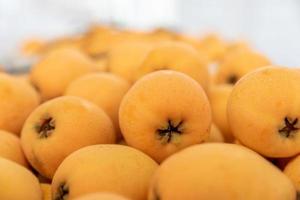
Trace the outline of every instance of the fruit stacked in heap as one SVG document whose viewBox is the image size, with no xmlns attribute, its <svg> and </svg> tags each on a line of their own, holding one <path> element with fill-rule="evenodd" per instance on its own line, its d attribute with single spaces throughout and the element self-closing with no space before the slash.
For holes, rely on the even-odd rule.
<svg viewBox="0 0 300 200">
<path fill-rule="evenodd" d="M 22 49 L 23 56 L 34 56 L 38 61 L 33 64 L 29 73 L 21 76 L 0 73 L 0 199 L 11 200 L 146 200 L 196 200 L 200 199 L 209 200 L 218 199 L 233 200 L 295 200 L 300 192 L 300 150 L 300 99 L 298 93 L 300 89 L 300 70 L 277 66 L 271 66 L 270 60 L 244 43 L 237 41 L 231 42 L 225 41 L 212 34 L 200 39 L 161 28 L 150 32 L 117 29 L 112 27 L 94 26 L 84 34 L 50 41 L 35 39 L 26 43 Z"/>
</svg>

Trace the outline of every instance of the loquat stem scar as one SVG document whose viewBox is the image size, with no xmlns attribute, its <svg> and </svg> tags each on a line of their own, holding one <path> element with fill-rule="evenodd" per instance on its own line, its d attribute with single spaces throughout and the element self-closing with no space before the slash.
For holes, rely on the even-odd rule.
<svg viewBox="0 0 300 200">
<path fill-rule="evenodd" d="M 181 121 L 176 125 L 173 124 L 171 120 L 168 120 L 168 124 L 166 128 L 162 129 L 157 129 L 157 132 L 161 140 L 166 139 L 166 142 L 169 143 L 172 141 L 173 135 L 174 134 L 182 134 L 182 130 L 180 130 L 181 127 L 183 123 L 183 121 Z"/>
<path fill-rule="evenodd" d="M 238 81 L 238 77 L 235 75 L 231 75 L 227 78 L 226 82 L 230 84 L 234 84 Z"/>
<path fill-rule="evenodd" d="M 298 118 L 296 118 L 291 120 L 290 121 L 288 117 L 285 117 L 284 119 L 284 123 L 285 123 L 284 127 L 278 130 L 279 133 L 284 136 L 288 138 L 288 137 L 293 136 L 291 135 L 299 129 L 300 128 L 296 127 L 296 126 L 298 122 Z"/>
<path fill-rule="evenodd" d="M 51 117 L 47 117 L 44 119 L 42 119 L 40 123 L 36 126 L 36 130 L 39 135 L 40 138 L 46 138 L 50 136 L 51 134 L 55 129 L 55 122 L 53 118 Z"/>
<path fill-rule="evenodd" d="M 69 193 L 69 189 L 66 183 L 64 182 L 63 182 L 58 186 L 57 190 L 54 200 L 66 200 L 68 197 Z"/>
</svg>

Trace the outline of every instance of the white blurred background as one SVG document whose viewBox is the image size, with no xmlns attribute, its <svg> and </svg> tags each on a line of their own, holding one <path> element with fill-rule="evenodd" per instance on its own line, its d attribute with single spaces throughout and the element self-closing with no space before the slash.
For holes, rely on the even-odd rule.
<svg viewBox="0 0 300 200">
<path fill-rule="evenodd" d="M 25 39 L 34 36 L 49 39 L 56 36 L 65 35 L 83 31 L 93 22 L 113 23 L 126 27 L 132 27 L 140 29 L 147 29 L 155 27 L 170 27 L 185 32 L 201 35 L 207 32 L 216 32 L 222 35 L 226 39 L 247 39 L 255 48 L 264 53 L 272 59 L 274 63 L 287 66 L 300 66 L 300 0 L 150 0 L 48 0 L 0 0 L 0 63 L 8 62 L 12 59 L 21 42 Z"/>
</svg>

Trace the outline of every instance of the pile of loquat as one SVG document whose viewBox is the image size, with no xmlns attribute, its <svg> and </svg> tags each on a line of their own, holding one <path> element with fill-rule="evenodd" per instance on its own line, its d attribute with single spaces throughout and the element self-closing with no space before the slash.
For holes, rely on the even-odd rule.
<svg viewBox="0 0 300 200">
<path fill-rule="evenodd" d="M 275 65 L 266 56 L 259 53 L 243 41 L 226 41 L 213 33 L 200 38 L 160 28 L 147 32 L 95 25 L 82 34 L 48 41 L 33 39 L 24 43 L 21 52 L 24 56 L 36 58 L 27 74 L 9 74 L 4 71 L 0 71 L 0 200 L 201 200 L 296 200 L 300 195 L 300 114 L 300 70 Z"/>
</svg>

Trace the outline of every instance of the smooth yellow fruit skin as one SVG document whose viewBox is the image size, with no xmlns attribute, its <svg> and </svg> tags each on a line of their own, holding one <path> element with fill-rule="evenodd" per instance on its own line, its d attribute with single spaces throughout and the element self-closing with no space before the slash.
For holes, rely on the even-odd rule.
<svg viewBox="0 0 300 200">
<path fill-rule="evenodd" d="M 0 130 L 0 157 L 2 157 L 8 159 L 17 163 L 25 167 L 28 167 L 28 164 L 22 149 L 20 139 L 12 133 L 6 131 Z"/>
<path fill-rule="evenodd" d="M 132 83 L 136 80 L 135 79 L 134 75 L 137 69 L 140 65 L 149 51 L 150 51 L 154 44 L 144 41 L 126 41 L 128 42 L 123 42 L 113 46 L 109 52 L 109 58 L 108 65 L 109 71 L 117 75 L 122 77 Z"/>
<path fill-rule="evenodd" d="M 38 180 L 29 170 L 22 166 L 12 161 L 8 160 L 4 158 L 0 158 L 0 199 L 7 200 L 34 200 L 42 200 L 42 192 Z"/>
<path fill-rule="evenodd" d="M 220 85 L 214 85 L 210 87 L 209 95 L 208 95 L 211 107 L 212 113 L 213 121 L 220 130 L 224 136 L 226 140 L 227 141 L 231 142 L 234 138 L 231 132 L 228 121 L 227 116 L 227 105 L 229 97 L 233 88 L 231 85 L 227 84 L 224 84 Z"/>
<path fill-rule="evenodd" d="M 239 145 L 220 143 L 206 143 L 187 148 L 172 156 L 162 163 L 156 172 L 153 179 L 149 192 L 148 200 L 154 200 L 158 199 L 169 200 L 193 200 L 198 199 L 217 200 L 221 199 L 226 200 L 255 200 L 259 199 L 270 200 L 296 200 L 296 192 L 290 180 L 278 169 L 258 154 L 251 150 Z"/>
<path fill-rule="evenodd" d="M 32 111 L 34 109 L 38 106 L 40 102 L 40 98 L 36 91 L 28 84 L 23 81 L 16 78 L 7 74 L 0 73 L 0 129 L 8 131 L 19 135 L 23 125 L 25 121 L 28 116 Z"/>
<path fill-rule="evenodd" d="M 93 194 L 84 195 L 78 198 L 73 199 L 75 200 L 129 200 L 129 199 L 119 195 L 111 193 L 91 193 Z"/>
<path fill-rule="evenodd" d="M 200 52 L 206 54 L 210 61 L 212 62 L 221 60 L 226 52 L 226 43 L 217 35 L 213 33 L 209 34 L 208 34 L 201 39 L 198 43 L 197 48 Z"/>
<path fill-rule="evenodd" d="M 162 162 L 165 158 L 178 151 L 190 145 L 202 142 L 208 137 L 211 123 L 211 111 L 207 97 L 203 89 L 198 83 L 188 76 L 182 73 L 170 70 L 161 70 L 145 76 L 135 83 L 124 97 L 120 106 L 119 114 L 120 126 L 122 132 L 125 140 L 128 145 L 141 150 L 152 157 L 158 162 Z M 166 127 L 170 119 L 174 126 L 182 122 L 181 128 L 182 133 L 178 135 L 172 135 L 171 141 L 167 142 L 158 134 L 158 130 Z"/>
<path fill-rule="evenodd" d="M 31 114 L 26 121 L 21 134 L 21 143 L 26 156 L 31 165 L 41 174 L 46 177 L 51 179 L 60 163 L 70 154 L 76 150 L 86 146 L 96 144 L 111 143 L 115 143 L 115 133 L 112 122 L 105 112 L 97 106 L 86 100 L 78 97 L 65 96 L 63 97 L 56 98 L 41 105 L 35 110 Z M 41 137 L 37 131 L 37 126 L 39 125 L 40 121 L 48 117 L 52 117 L 55 128 L 51 134 L 47 137 Z"/>
<path fill-rule="evenodd" d="M 284 133 L 278 131 L 285 127 L 285 119 L 287 116 L 290 120 L 300 119 L 300 99 L 298 93 L 300 90 L 300 73 L 296 70 L 287 68 L 271 66 L 256 70 L 242 78 L 234 87 L 229 98 L 227 110 L 229 124 L 232 132 L 236 138 L 244 145 L 267 157 L 290 157 L 300 153 L 300 139 L 299 130 L 292 131 L 288 138 Z M 299 127 L 298 121 L 294 127 Z"/>
<path fill-rule="evenodd" d="M 112 120 L 117 133 L 118 138 L 122 137 L 120 132 L 118 115 L 119 109 L 120 104 L 123 97 L 126 93 L 130 87 L 130 85 L 127 81 L 120 77 L 110 73 L 96 73 L 92 74 L 88 74 L 72 82 L 66 90 L 65 95 L 81 97 L 95 104 L 105 111 Z"/>
<path fill-rule="evenodd" d="M 146 199 L 148 189 L 151 178 L 158 165 L 149 157 L 143 153 L 133 148 L 122 145 L 111 145 L 105 144 L 103 145 L 95 145 L 83 148 L 68 156 L 59 167 L 54 176 L 52 183 L 52 194 L 55 199 L 57 193 L 57 189 L 62 182 L 67 183 L 68 184 L 69 192 L 68 198 L 72 199 L 86 194 L 98 192 L 112 192 L 134 200 L 142 200 Z"/>
<path fill-rule="evenodd" d="M 298 156 L 296 157 L 290 161 L 288 163 L 285 167 L 284 169 L 284 173 L 293 183 L 298 193 L 300 193 L 300 157 Z"/>
<path fill-rule="evenodd" d="M 161 70 L 172 70 L 181 72 L 186 74 L 194 79 L 202 86 L 205 91 L 208 91 L 209 83 L 209 76 L 206 57 L 201 56 L 192 46 L 182 42 L 163 42 L 158 44 L 153 48 L 149 51 L 142 63 L 138 68 L 136 74 L 136 80 L 149 73 L 154 71 Z"/>
<path fill-rule="evenodd" d="M 63 48 L 51 52 L 43 56 L 32 68 L 30 74 L 30 79 L 32 83 L 36 86 L 40 93 L 43 101 L 45 101 L 62 95 L 69 84 L 74 80 L 85 74 L 90 73 L 96 70 L 96 67 L 94 62 L 84 54 L 80 51 L 72 48 Z"/>
</svg>

